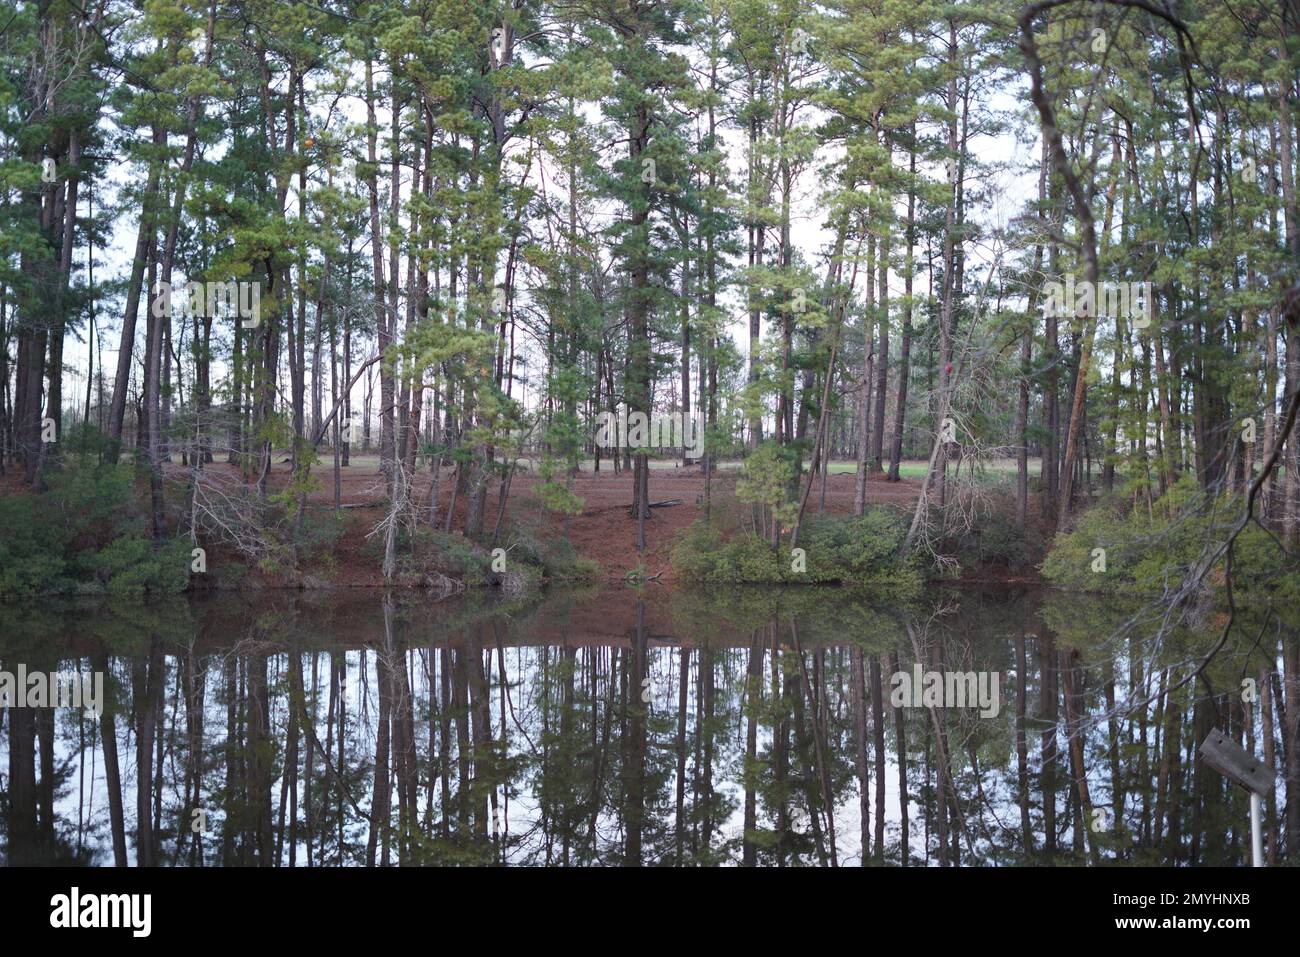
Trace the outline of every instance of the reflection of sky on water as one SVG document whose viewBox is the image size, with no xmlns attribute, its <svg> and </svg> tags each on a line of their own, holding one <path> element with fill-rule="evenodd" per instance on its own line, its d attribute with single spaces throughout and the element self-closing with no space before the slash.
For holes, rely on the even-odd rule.
<svg viewBox="0 0 1300 957">
<path fill-rule="evenodd" d="M 190 646 L 204 674 L 203 862 L 211 867 L 245 842 L 249 804 L 235 799 L 233 822 L 222 808 L 228 753 L 247 761 L 248 744 L 227 748 L 226 662 L 248 664 L 264 657 L 277 765 L 284 758 L 289 729 L 289 647 L 298 647 L 306 689 L 315 688 L 317 738 L 327 741 L 330 651 L 346 662 L 347 771 L 356 803 L 369 814 L 380 705 L 378 648 L 402 648 L 411 681 L 415 812 L 426 841 L 439 836 L 444 814 L 441 778 L 429 785 L 430 730 L 440 757 L 442 722 L 430 722 L 429 700 L 443 701 L 443 649 L 451 649 L 447 689 L 471 702 L 478 692 L 457 664 L 469 640 L 491 647 L 488 712 L 493 740 L 509 737 L 508 772 L 486 761 L 473 780 L 489 780 L 505 815 L 496 841 L 489 810 L 486 841 L 460 825 L 458 726 L 450 722 L 448 830 L 473 847 L 413 846 L 412 862 L 558 863 L 567 834 L 572 863 L 624 863 L 628 850 L 628 815 L 635 806 L 636 741 L 616 688 L 606 724 L 613 656 L 630 703 L 641 695 L 621 673 L 641 646 L 652 700 L 646 721 L 642 863 L 675 863 L 680 660 L 687 655 L 683 861 L 702 851 L 704 739 L 701 658 L 711 655 L 713 675 L 711 863 L 740 864 L 745 854 L 746 671 L 755 648 L 762 650 L 754 775 L 757 863 L 817 864 L 831 845 L 823 806 L 829 785 L 837 862 L 856 865 L 863 857 L 855 708 L 865 713 L 869 859 L 876 858 L 876 754 L 868 661 L 879 660 L 885 749 L 884 860 L 900 862 L 904 802 L 895 715 L 888 698 L 893 664 L 909 671 L 919 649 L 925 670 L 992 671 L 1002 677 L 999 715 L 982 719 L 976 710 L 905 708 L 909 864 L 938 864 L 940 773 L 935 721 L 941 718 L 952 765 L 950 830 L 961 864 L 1084 863 L 1090 859 L 1171 863 L 1170 827 L 1179 828 L 1179 862 L 1238 863 L 1248 851 L 1243 798 L 1196 771 L 1187 747 L 1162 790 L 1158 772 L 1156 704 L 1127 720 L 1105 721 L 1104 677 L 1114 674 L 1116 700 L 1138 699 L 1153 675 L 1141 641 L 1107 642 L 1106 601 L 1089 597 L 1087 611 L 1040 595 L 934 591 L 913 607 L 875 608 L 836 590 L 794 589 L 713 596 L 655 589 L 556 594 L 512 605 L 486 600 L 438 604 L 366 594 L 339 601 L 276 596 L 253 605 L 229 597 L 186 602 L 169 629 L 118 627 L 104 637 L 85 612 L 27 612 L 26 635 L 39 635 L 50 667 L 89 669 L 92 654 L 107 648 L 119 698 L 116 725 L 129 862 L 134 863 L 138 757 L 129 701 L 135 668 L 143 668 L 151 634 L 162 634 L 167 668 L 159 733 L 162 742 L 160 862 L 188 861 L 187 718 L 179 665 Z M 113 861 L 104 755 L 94 714 L 56 713 L 57 835 L 65 853 L 81 845 L 97 865 Z M 1122 827 L 1076 835 L 1075 770 L 1066 732 L 1071 721 L 1081 726 L 1089 807 L 1114 822 L 1113 746 L 1121 750 Z M 1049 855 L 1043 791 L 1044 670 L 1056 661 L 1055 835 Z M 312 856 L 334 863 L 338 822 L 321 822 L 322 806 L 337 810 L 339 794 L 317 753 L 313 763 L 316 834 Z M 561 643 L 574 647 L 576 705 L 566 744 L 559 740 Z M 369 823 L 348 807 L 345 863 L 363 862 Z M 1017 770 L 1018 640 L 1024 636 L 1025 778 Z M 252 787 L 264 799 L 269 788 L 272 833 L 278 833 L 285 776 L 278 770 Z M 1208 701 L 1193 701 L 1191 685 L 1177 702 L 1184 746 Z M 306 864 L 304 744 L 297 787 L 298 867 Z M 0 665 L 10 667 L 34 646 L 22 637 L 0 640 Z M 591 806 L 565 816 L 565 800 L 597 794 L 595 851 L 590 846 Z M 392 761 L 393 861 L 399 861 L 396 751 Z M 1062 688 L 1066 662 L 1079 682 L 1072 719 Z M 781 705 L 772 699 L 772 648 L 780 655 Z M 598 695 L 594 745 L 587 691 L 594 674 Z M 10 719 L 0 739 L 0 769 L 9 770 Z M 866 695 L 859 706 L 853 661 L 861 654 Z M 1032 852 L 1024 852 L 1021 789 L 1026 797 Z M 777 775 L 777 726 L 785 730 L 784 771 Z M 784 839 L 775 836 L 783 795 L 788 821 Z M 504 701 L 499 675 L 502 658 L 509 681 Z M 1130 610 L 1114 607 L 1110 618 L 1121 622 Z"/>
</svg>

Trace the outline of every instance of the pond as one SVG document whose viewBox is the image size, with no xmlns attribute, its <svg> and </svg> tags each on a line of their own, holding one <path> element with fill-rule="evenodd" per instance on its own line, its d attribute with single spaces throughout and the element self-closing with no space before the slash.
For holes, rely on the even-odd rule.
<svg viewBox="0 0 1300 957">
<path fill-rule="evenodd" d="M 1280 784 L 1286 756 L 1273 749 L 1282 692 L 1271 659 L 1246 637 L 1234 637 L 1198 677 L 1194 667 L 1218 638 L 1219 620 L 1160 632 L 1160 610 L 1120 599 L 1031 589 L 930 588 L 916 601 L 885 606 L 833 587 L 691 589 L 655 586 L 554 590 L 512 601 L 487 592 L 436 602 L 408 593 L 328 591 L 0 608 L 0 746 L 5 806 L 0 852 L 8 864 L 331 867 L 424 864 L 915 866 L 1249 863 L 1248 798 L 1197 758 L 1197 745 L 1215 728 L 1265 760 Z M 1274 860 L 1283 801 L 1270 797 L 1265 806 L 1267 852 Z"/>
</svg>

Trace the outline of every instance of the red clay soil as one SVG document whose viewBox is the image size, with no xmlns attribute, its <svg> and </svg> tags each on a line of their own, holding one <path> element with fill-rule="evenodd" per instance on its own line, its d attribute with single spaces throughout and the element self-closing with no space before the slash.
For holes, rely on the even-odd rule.
<svg viewBox="0 0 1300 957">
<path fill-rule="evenodd" d="M 675 536 L 704 513 L 705 477 L 695 467 L 653 467 L 649 478 L 650 501 L 679 503 L 653 508 L 646 524 L 647 547 L 643 555 L 636 550 L 636 522 L 631 518 L 632 472 L 608 470 L 608 463 L 598 474 L 584 469 L 572 482 L 572 492 L 584 502 L 583 512 L 569 520 L 569 539 L 578 555 L 598 562 L 608 578 L 621 578 L 638 567 L 648 576 L 672 579 L 669 557 Z M 384 478 L 370 462 L 341 469 L 341 501 L 348 509 L 350 532 L 335 550 L 336 568 L 335 584 L 366 584 L 372 576 L 369 565 L 376 563 L 356 553 L 366 546 L 364 534 L 383 517 Z M 523 470 L 514 476 L 504 522 L 528 528 L 539 538 L 558 538 L 564 536 L 564 519 L 542 509 L 533 491 L 539 480 Z M 748 510 L 734 500 L 736 469 L 721 469 L 712 478 L 713 515 L 725 526 L 738 527 Z M 891 504 L 910 510 L 919 494 L 919 479 L 886 482 L 882 475 L 872 474 L 868 481 L 868 502 Z M 825 498 L 825 511 L 832 514 L 852 514 L 855 474 L 829 475 Z M 312 472 L 323 487 L 309 496 L 310 505 L 331 508 L 334 500 L 332 464 L 327 460 Z M 494 482 L 487 495 L 485 527 L 490 532 L 496 524 L 500 488 Z M 440 480 L 440 525 L 451 497 L 453 470 L 445 467 Z M 427 509 L 431 476 L 426 469 L 416 477 L 415 497 L 418 507 Z M 274 492 L 289 480 L 289 465 L 278 456 L 268 484 Z M 463 528 L 467 496 L 458 495 L 452 532 Z M 821 490 L 820 479 L 809 496 L 806 515 L 818 512 Z M 230 466 L 216 462 L 205 468 L 235 474 Z M 176 463 L 174 479 L 184 481 L 184 468 Z"/>
</svg>

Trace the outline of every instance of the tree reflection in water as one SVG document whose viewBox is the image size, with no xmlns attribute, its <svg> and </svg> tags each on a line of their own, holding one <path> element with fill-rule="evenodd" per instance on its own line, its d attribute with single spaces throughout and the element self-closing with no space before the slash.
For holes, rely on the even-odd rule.
<svg viewBox="0 0 1300 957">
<path fill-rule="evenodd" d="M 704 591 L 664 588 L 556 592 L 510 603 L 486 594 L 435 604 L 410 595 L 282 595 L 252 603 L 229 596 L 178 602 L 0 609 L 0 670 L 103 671 L 107 702 L 103 713 L 24 707 L 3 709 L 3 855 L 8 864 L 325 866 L 453 864 L 776 865 L 1242 864 L 1250 858 L 1246 797 L 1197 760 L 1195 745 L 1217 727 L 1275 769 L 1279 788 L 1266 807 L 1266 852 L 1274 863 L 1300 860 L 1300 797 L 1296 782 L 1296 633 L 1274 625 L 1259 643 L 1232 642 L 1197 679 L 1175 687 L 1213 637 L 1178 631 L 1155 649 L 1138 628 L 1112 637 L 1135 609 L 1113 601 L 1048 592 L 933 591 L 911 606 L 879 607 L 840 590 L 807 588 Z M 1000 708 L 897 706 L 891 675 L 921 672 L 997 674 Z"/>
</svg>

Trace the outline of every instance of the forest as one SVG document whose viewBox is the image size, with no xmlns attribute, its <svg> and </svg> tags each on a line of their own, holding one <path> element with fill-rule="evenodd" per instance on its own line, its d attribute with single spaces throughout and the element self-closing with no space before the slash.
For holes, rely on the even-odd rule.
<svg viewBox="0 0 1300 957">
<path fill-rule="evenodd" d="M 102 716 L 3 708 L 5 861 L 137 864 L 639 863 L 1218 864 L 1250 857 L 1245 796 L 1199 756 L 1207 734 L 1224 734 L 1269 773 L 1259 857 L 1300 861 L 1300 106 L 1299 0 L 0 0 L 0 665 L 89 666 L 107 680 Z M 890 673 L 982 667 L 1004 697 L 986 712 L 887 703 Z"/>
<path fill-rule="evenodd" d="M 628 515 L 599 529 L 640 552 L 672 502 L 655 502 L 660 479 L 695 477 L 696 538 L 716 530 L 793 549 L 812 513 L 865 514 L 884 500 L 903 528 L 896 552 L 944 571 L 972 535 L 997 541 L 981 556 L 1027 567 L 1094 505 L 1151 524 L 1249 498 L 1248 524 L 1293 558 L 1300 526 L 1294 398 L 1300 391 L 1295 88 L 1298 5 L 1049 0 L 1035 4 L 757 0 L 466 3 L 51 2 L 6 3 L 0 35 L 0 470 L 13 497 L 53 492 L 58 513 L 78 512 L 105 485 L 119 489 L 113 536 L 136 535 L 136 560 L 180 539 L 265 566 L 298 567 L 313 544 L 338 542 L 344 506 L 368 506 L 385 582 L 395 579 L 420 540 L 433 552 L 512 539 L 511 492 L 565 537 L 592 514 L 582 484 L 598 472 Z M 622 447 L 597 444 L 598 420 L 627 410 L 699 424 L 704 440 L 649 447 L 634 427 Z M 77 565 L 74 544 L 15 534 L 6 557 Z M 34 507 L 26 499 L 5 516 L 16 527 Z"/>
</svg>

